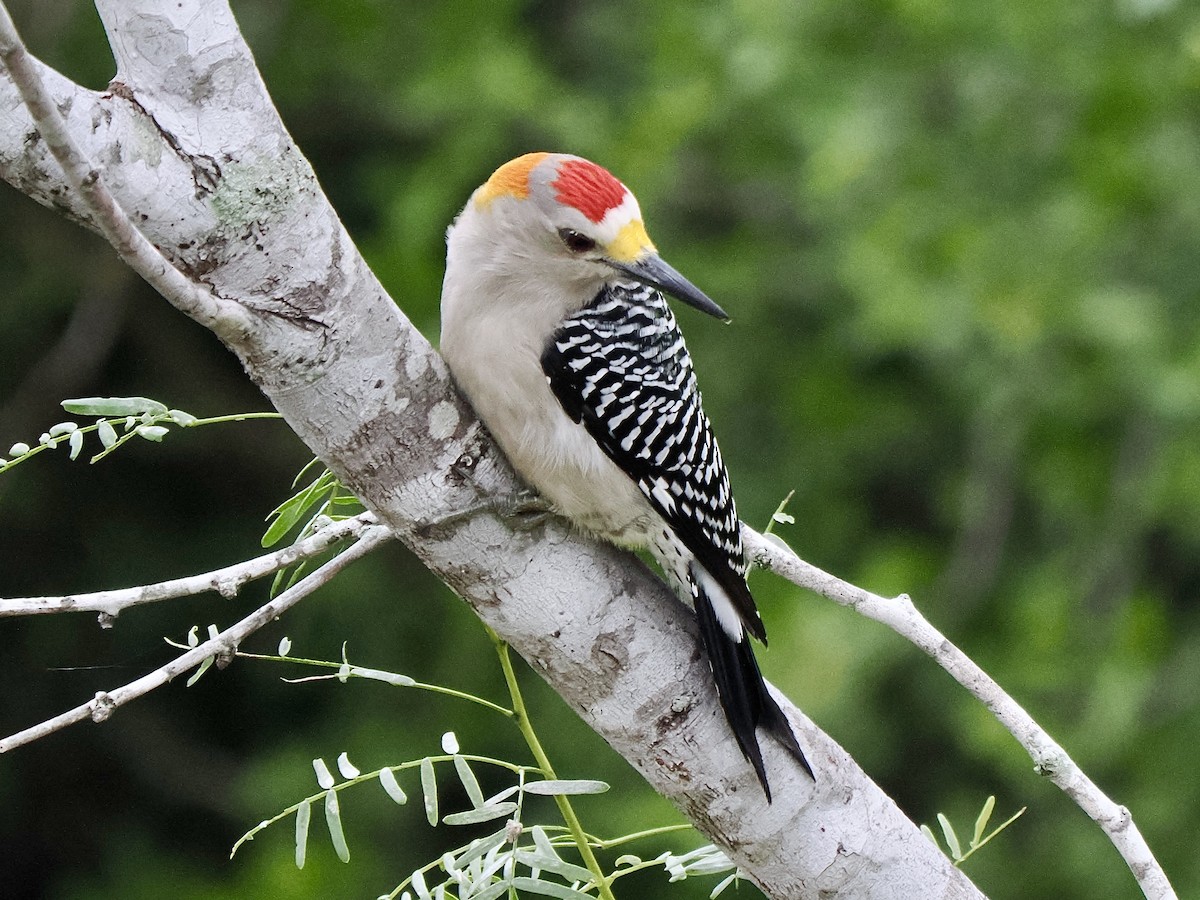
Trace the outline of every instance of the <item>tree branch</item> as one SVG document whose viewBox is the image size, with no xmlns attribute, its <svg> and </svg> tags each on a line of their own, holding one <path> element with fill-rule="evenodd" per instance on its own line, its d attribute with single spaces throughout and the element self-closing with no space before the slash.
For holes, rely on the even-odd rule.
<svg viewBox="0 0 1200 900">
<path fill-rule="evenodd" d="M 1146 897 L 1155 900 L 1172 900 L 1177 897 L 1164 872 L 1142 836 L 1128 809 L 1113 802 L 1096 786 L 1055 740 L 1009 695 L 972 660 L 923 617 L 907 594 L 887 599 L 842 580 L 800 559 L 792 550 L 743 524 L 743 538 L 753 563 L 885 625 L 929 655 L 960 684 L 979 700 L 1029 754 L 1038 773 L 1046 776 L 1099 825 L 1126 862 Z"/>
<path fill-rule="evenodd" d="M 244 332 L 249 325 L 244 310 L 238 304 L 223 300 L 185 276 L 168 261 L 133 224 L 105 184 L 101 168 L 92 165 L 77 145 L 18 33 L 6 7 L 0 2 L 0 58 L 44 141 L 61 167 L 67 184 L 80 195 L 93 215 L 94 224 L 127 264 L 178 308 L 222 337 L 232 339 Z"/>
<path fill-rule="evenodd" d="M 362 532 L 356 543 L 248 616 L 163 666 L 115 690 L 98 692 L 92 700 L 27 729 L 0 740 L 0 754 L 33 742 L 70 725 L 90 719 L 98 723 L 107 720 L 116 709 L 167 683 L 211 657 L 226 661 L 232 658 L 239 644 L 247 637 L 273 620 L 324 584 L 344 568 L 391 538 L 387 529 L 381 526 L 371 526 Z"/>
<path fill-rule="evenodd" d="M 206 573 L 130 588 L 54 597 L 0 599 L 0 618 L 20 616 L 69 612 L 98 612 L 106 624 L 126 608 L 173 598 L 214 591 L 227 598 L 235 597 L 245 584 L 320 554 L 345 538 L 358 537 L 377 523 L 373 514 L 365 513 L 343 521 L 330 524 L 309 537 L 277 551 Z"/>
</svg>

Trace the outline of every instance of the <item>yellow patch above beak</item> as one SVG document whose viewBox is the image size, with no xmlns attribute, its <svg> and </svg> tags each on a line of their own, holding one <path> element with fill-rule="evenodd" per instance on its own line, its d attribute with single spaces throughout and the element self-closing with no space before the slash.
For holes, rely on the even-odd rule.
<svg viewBox="0 0 1200 900">
<path fill-rule="evenodd" d="M 643 222 L 639 219 L 633 219 L 622 227 L 613 241 L 609 243 L 606 249 L 607 256 L 615 262 L 630 263 L 649 252 L 655 252 L 655 248 L 646 231 Z"/>
</svg>

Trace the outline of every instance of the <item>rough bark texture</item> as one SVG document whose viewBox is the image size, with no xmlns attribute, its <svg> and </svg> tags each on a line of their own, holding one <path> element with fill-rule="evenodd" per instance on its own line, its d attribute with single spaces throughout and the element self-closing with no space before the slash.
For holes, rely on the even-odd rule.
<svg viewBox="0 0 1200 900">
<path fill-rule="evenodd" d="M 367 268 L 280 121 L 224 0 L 103 0 L 98 4 L 119 68 L 108 92 L 89 92 L 46 70 L 69 126 L 131 218 L 180 270 L 254 313 L 252 329 L 229 341 L 247 371 L 309 447 L 548 681 L 581 716 L 774 898 L 967 898 L 981 895 L 836 745 L 782 698 L 818 775 L 815 787 L 778 746 L 764 742 L 775 799 L 769 806 L 723 721 L 691 616 L 636 558 L 571 534 L 556 522 L 519 535 L 488 514 L 450 525 L 425 524 L 517 487 L 506 465 L 453 389 L 441 358 L 400 312 Z M 38 201 L 86 224 L 90 215 L 66 186 L 6 77 L 0 73 L 0 175 Z"/>
</svg>

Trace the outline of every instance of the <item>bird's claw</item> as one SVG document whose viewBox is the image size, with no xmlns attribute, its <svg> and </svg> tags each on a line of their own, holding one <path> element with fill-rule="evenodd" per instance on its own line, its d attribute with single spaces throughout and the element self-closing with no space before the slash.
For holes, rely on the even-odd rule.
<svg viewBox="0 0 1200 900">
<path fill-rule="evenodd" d="M 424 520 L 416 526 L 415 532 L 427 537 L 434 531 L 463 523 L 481 514 L 491 514 L 502 520 L 512 529 L 518 531 L 530 531 L 541 525 L 554 516 L 555 512 L 547 500 L 529 489 L 523 489 L 514 493 L 487 497 L 480 502 L 437 518 Z"/>
</svg>

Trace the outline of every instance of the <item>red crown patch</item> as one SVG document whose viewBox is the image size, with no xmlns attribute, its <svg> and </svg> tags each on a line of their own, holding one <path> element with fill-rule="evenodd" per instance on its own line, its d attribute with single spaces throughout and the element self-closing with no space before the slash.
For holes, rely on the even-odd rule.
<svg viewBox="0 0 1200 900">
<path fill-rule="evenodd" d="M 578 210 L 594 223 L 599 223 L 610 209 L 620 206 L 626 196 L 626 188 L 613 175 L 599 165 L 582 159 L 563 161 L 558 170 L 558 176 L 550 185 L 555 189 L 557 200 Z"/>
</svg>

